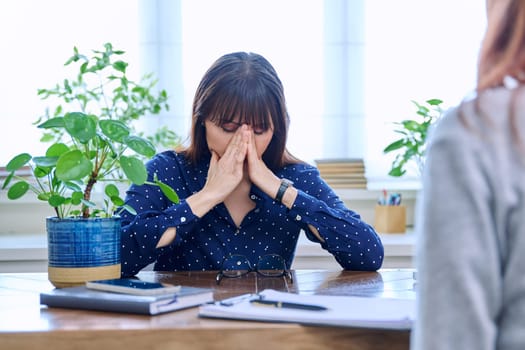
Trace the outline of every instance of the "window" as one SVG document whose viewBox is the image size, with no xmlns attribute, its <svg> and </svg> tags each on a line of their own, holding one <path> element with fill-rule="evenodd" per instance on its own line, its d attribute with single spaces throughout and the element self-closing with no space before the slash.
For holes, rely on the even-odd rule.
<svg viewBox="0 0 525 350">
<path fill-rule="evenodd" d="M 47 103 L 37 97 L 37 89 L 51 86 L 64 76 L 63 64 L 75 45 L 84 50 L 96 48 L 109 41 L 116 47 L 126 50 L 128 61 L 135 64 L 136 76 L 152 71 L 159 79 L 159 85 L 172 96 L 170 113 L 158 118 L 158 124 L 167 124 L 184 137 L 188 131 L 192 98 L 198 82 L 211 63 L 224 53 L 241 50 L 260 53 L 270 60 L 282 79 L 292 120 L 288 148 L 297 156 L 309 162 L 322 157 L 365 157 L 369 181 L 386 181 L 391 159 L 381 151 L 395 136 L 391 122 L 415 116 L 410 100 L 443 99 L 446 106 L 455 105 L 474 86 L 479 43 L 485 24 L 485 2 L 476 0 L 362 0 L 342 1 L 320 0 L 181 0 L 165 1 L 93 0 L 87 6 L 84 2 L 52 0 L 41 2 L 23 0 L 0 3 L 0 43 L 3 53 L 0 66 L 2 106 L 1 119 L 10 126 L 0 129 L 0 164 L 4 164 L 15 154 L 28 150 L 37 154 L 39 132 L 32 124 L 43 112 Z"/>
<path fill-rule="evenodd" d="M 185 116 L 189 120 L 193 95 L 200 80 L 205 72 L 214 61 L 224 54 L 237 51 L 257 52 L 267 58 L 277 71 L 283 83 L 291 120 L 288 146 L 291 152 L 302 159 L 309 160 L 322 155 L 322 135 L 317 131 L 322 130 L 323 96 L 323 1 L 286 0 L 259 0 L 255 1 L 235 0 L 202 0 L 196 1 L 184 0 L 181 7 L 182 19 L 182 58 L 184 81 Z"/>
<path fill-rule="evenodd" d="M 485 2 L 474 0 L 457 1 L 453 0 L 366 0 L 366 18 L 365 22 L 366 40 L 365 80 L 367 145 L 365 156 L 369 179 L 384 180 L 394 157 L 384 155 L 382 151 L 386 145 L 399 137 L 393 131 L 392 122 L 416 117 L 414 106 L 410 101 L 414 100 L 421 102 L 433 98 L 443 99 L 445 108 L 458 104 L 464 96 L 475 87 L 477 56 L 481 39 L 485 26 Z"/>
<path fill-rule="evenodd" d="M 41 133 L 32 123 L 44 114 L 48 102 L 40 100 L 37 94 L 38 88 L 51 88 L 68 74 L 63 65 L 69 57 L 73 55 L 73 47 L 77 46 L 81 52 L 102 48 L 104 43 L 112 42 L 115 48 L 125 50 L 127 59 L 136 65 L 128 67 L 132 76 L 137 76 L 140 70 L 138 59 L 138 27 L 137 2 L 126 0 L 93 0 L 89 2 L 60 0 L 33 1 L 27 0 L 0 2 L 0 46 L 2 54 L 0 58 L 0 75 L 2 79 L 0 86 L 1 106 L 0 117 L 4 125 L 0 130 L 0 165 L 4 165 L 16 154 L 28 151 L 34 155 L 39 155 L 46 150 L 39 141 Z"/>
</svg>

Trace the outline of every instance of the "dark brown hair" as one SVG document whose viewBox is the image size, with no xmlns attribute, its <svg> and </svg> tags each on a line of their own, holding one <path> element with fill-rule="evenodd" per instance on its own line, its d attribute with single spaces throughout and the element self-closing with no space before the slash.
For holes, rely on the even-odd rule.
<svg viewBox="0 0 525 350">
<path fill-rule="evenodd" d="M 190 144 L 185 151 L 187 158 L 195 164 L 209 157 L 210 153 L 207 145 L 204 121 L 209 120 L 219 125 L 227 123 L 239 117 L 239 122 L 248 124 L 266 130 L 273 125 L 273 136 L 268 147 L 262 156 L 264 162 L 270 169 L 275 170 L 287 164 L 300 162 L 287 151 L 286 146 L 289 118 L 285 101 L 283 86 L 274 68 L 263 56 L 254 53 L 234 52 L 223 56 L 216 60 L 203 77 L 198 87 L 194 98 L 192 110 L 192 120 Z"/>
</svg>

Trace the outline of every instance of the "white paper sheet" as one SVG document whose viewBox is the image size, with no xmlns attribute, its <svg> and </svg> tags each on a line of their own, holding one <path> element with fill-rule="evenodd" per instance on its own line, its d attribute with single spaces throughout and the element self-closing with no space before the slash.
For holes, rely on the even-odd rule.
<svg viewBox="0 0 525 350">
<path fill-rule="evenodd" d="M 250 298 L 243 298 L 229 306 L 224 306 L 219 303 L 203 305 L 199 310 L 199 316 L 205 317 L 279 322 L 289 322 L 313 325 L 325 325 L 390 329 L 410 329 L 415 319 L 415 300 L 368 297 L 340 296 L 312 295 L 304 295 L 282 292 L 268 289 L 259 293 L 264 299 L 296 303 L 318 305 L 325 307 L 329 310 L 317 311 L 302 310 L 287 308 L 279 308 L 268 306 L 258 306 L 250 303 Z"/>
</svg>

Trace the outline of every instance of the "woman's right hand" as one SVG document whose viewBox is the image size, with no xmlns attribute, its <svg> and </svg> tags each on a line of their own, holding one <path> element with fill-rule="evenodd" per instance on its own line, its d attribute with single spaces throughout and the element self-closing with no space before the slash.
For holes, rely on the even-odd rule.
<svg viewBox="0 0 525 350">
<path fill-rule="evenodd" d="M 244 175 L 244 162 L 246 158 L 249 138 L 249 133 L 246 124 L 239 127 L 230 141 L 223 155 L 220 158 L 216 151 L 210 149 L 211 155 L 211 159 L 206 182 L 202 190 L 186 199 L 195 215 L 201 217 L 212 208 L 219 203 L 223 202 L 226 197 L 237 187 L 242 180 Z"/>
</svg>

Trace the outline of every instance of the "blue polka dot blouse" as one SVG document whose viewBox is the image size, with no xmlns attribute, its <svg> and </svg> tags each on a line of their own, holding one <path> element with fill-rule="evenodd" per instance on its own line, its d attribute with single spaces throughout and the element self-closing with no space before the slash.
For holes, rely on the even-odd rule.
<svg viewBox="0 0 525 350">
<path fill-rule="evenodd" d="M 358 214 L 348 209 L 328 185 L 321 178 L 316 167 L 306 164 L 297 164 L 286 166 L 276 172 L 277 177 L 290 179 L 299 193 L 291 210 L 275 201 L 253 185 L 250 197 L 256 204 L 255 208 L 247 214 L 239 227 L 235 225 L 223 203 L 216 206 L 200 219 L 193 214 L 185 199 L 202 188 L 206 180 L 209 163 L 192 166 L 183 155 L 169 150 L 155 156 L 147 165 L 150 181 L 157 173 L 158 179 L 174 188 L 181 199 L 178 204 L 174 204 L 165 197 L 157 186 L 145 185 L 132 185 L 127 192 L 126 203 L 136 210 L 137 216 L 125 211 L 122 215 L 123 228 L 121 252 L 123 276 L 132 276 L 154 261 L 154 270 L 161 271 L 192 270 L 220 270 L 224 258 L 234 254 L 245 255 L 254 266 L 261 256 L 276 253 L 285 259 L 287 267 L 291 266 L 300 232 L 304 230 L 309 240 L 320 243 L 321 247 L 330 252 L 344 269 L 357 270 L 376 270 L 381 267 L 384 251 L 380 239 L 372 227 L 361 220 Z M 157 243 L 164 232 L 171 227 L 176 227 L 176 237 L 168 247 L 156 248 Z M 309 230 L 308 223 L 317 229 L 324 242 L 320 242 Z"/>
</svg>

